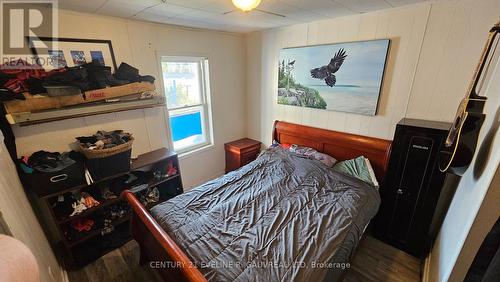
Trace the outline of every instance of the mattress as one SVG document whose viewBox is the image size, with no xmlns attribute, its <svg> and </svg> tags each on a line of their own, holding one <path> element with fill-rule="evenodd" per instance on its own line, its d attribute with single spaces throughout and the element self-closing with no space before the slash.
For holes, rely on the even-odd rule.
<svg viewBox="0 0 500 282">
<path fill-rule="evenodd" d="M 350 259 L 366 226 L 377 211 L 380 204 L 380 198 L 376 189 L 365 182 L 335 171 L 316 160 L 307 159 L 279 148 L 272 148 L 264 151 L 254 162 L 152 208 L 151 213 L 161 226 L 177 243 L 208 280 L 215 281 L 301 281 L 338 280 Z"/>
</svg>

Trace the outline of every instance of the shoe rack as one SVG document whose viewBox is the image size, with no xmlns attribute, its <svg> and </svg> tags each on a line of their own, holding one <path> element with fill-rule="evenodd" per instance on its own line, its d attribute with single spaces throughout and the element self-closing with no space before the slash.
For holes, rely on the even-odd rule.
<svg viewBox="0 0 500 282">
<path fill-rule="evenodd" d="M 183 193 L 182 181 L 177 154 L 172 151 L 163 148 L 141 155 L 131 162 L 131 171 L 107 177 L 89 185 L 81 185 L 38 197 L 37 203 L 50 211 L 42 221 L 50 222 L 46 225 L 54 226 L 60 238 L 58 243 L 64 251 L 67 266 L 74 269 L 82 267 L 126 243 L 132 239 L 129 229 L 131 213 L 128 203 L 120 197 L 120 192 L 126 189 L 133 191 L 143 203 L 148 210 L 158 204 Z M 71 215 L 76 209 L 64 201 L 75 201 L 74 195 L 90 195 L 98 204 L 85 209 L 77 214 Z M 107 189 L 116 197 L 112 197 L 107 193 L 102 193 Z M 134 180 L 128 183 L 130 179 Z"/>
</svg>

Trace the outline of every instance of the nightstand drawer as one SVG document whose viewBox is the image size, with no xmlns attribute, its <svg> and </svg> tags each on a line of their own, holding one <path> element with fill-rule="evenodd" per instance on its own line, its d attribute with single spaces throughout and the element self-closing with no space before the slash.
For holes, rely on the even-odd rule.
<svg viewBox="0 0 500 282">
<path fill-rule="evenodd" d="M 242 166 L 247 164 L 251 162 L 256 159 L 260 151 L 260 149 L 256 149 L 258 150 L 255 150 L 247 152 L 246 153 L 241 155 L 241 162 Z"/>
<path fill-rule="evenodd" d="M 261 146 L 261 142 L 247 138 L 242 139 L 238 140 L 225 144 L 226 166 L 226 173 L 237 169 L 251 162 L 256 159 L 260 151 Z"/>
</svg>

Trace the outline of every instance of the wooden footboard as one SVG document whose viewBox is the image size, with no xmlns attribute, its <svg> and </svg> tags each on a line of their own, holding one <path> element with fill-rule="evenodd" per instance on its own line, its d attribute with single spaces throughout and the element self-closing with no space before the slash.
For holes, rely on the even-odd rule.
<svg viewBox="0 0 500 282">
<path fill-rule="evenodd" d="M 157 269 L 165 281 L 207 281 L 203 275 L 171 237 L 165 232 L 131 191 L 126 191 L 122 192 L 122 197 L 128 201 L 132 208 L 133 213 L 131 223 L 131 233 L 133 237 L 138 243 L 140 247 L 140 264 L 149 262 L 151 267 Z"/>
</svg>

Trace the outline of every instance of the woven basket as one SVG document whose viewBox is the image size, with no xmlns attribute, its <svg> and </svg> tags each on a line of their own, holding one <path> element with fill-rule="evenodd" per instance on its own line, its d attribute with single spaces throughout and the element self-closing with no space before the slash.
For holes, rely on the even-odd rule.
<svg viewBox="0 0 500 282">
<path fill-rule="evenodd" d="M 80 142 L 80 149 L 87 159 L 91 159 L 104 158 L 118 154 L 126 151 L 131 149 L 134 139 L 131 135 L 129 141 L 125 143 L 111 148 L 103 149 L 89 150 L 91 149 L 85 148 Z"/>
</svg>

